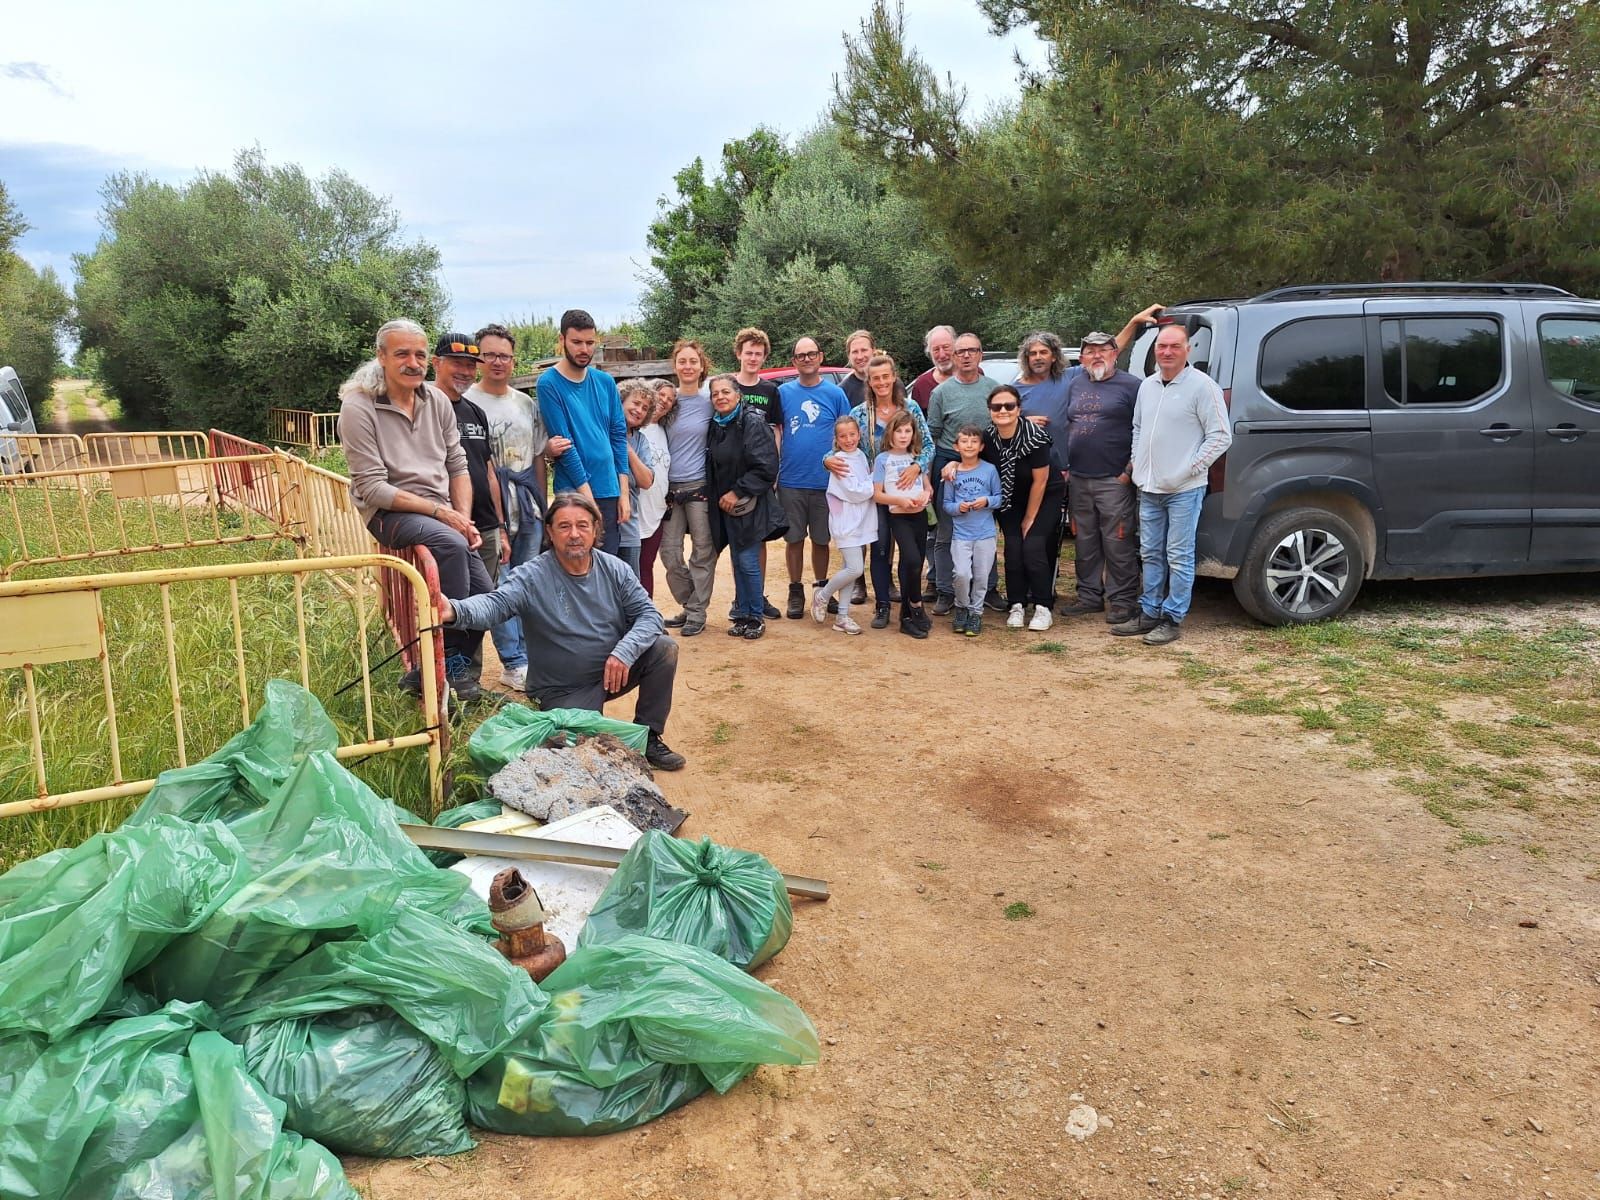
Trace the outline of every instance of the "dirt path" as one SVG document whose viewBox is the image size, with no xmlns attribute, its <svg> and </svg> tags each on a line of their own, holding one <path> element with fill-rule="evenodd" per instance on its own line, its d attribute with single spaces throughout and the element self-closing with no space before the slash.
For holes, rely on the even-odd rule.
<svg viewBox="0 0 1600 1200">
<path fill-rule="evenodd" d="M 1042 635 L 993 630 L 974 643 L 952 637 L 945 622 L 921 645 L 888 630 L 849 639 L 809 623 L 782 621 L 754 645 L 722 636 L 722 621 L 684 646 L 670 740 L 690 756 L 690 768 L 666 782 L 669 797 L 695 814 L 686 831 L 762 851 L 783 869 L 831 879 L 832 902 L 798 906 L 793 942 L 761 975 L 802 1004 L 825 1038 L 818 1068 L 764 1069 L 724 1097 L 707 1096 L 643 1129 L 595 1140 L 486 1137 L 477 1153 L 435 1163 L 350 1161 L 351 1176 L 366 1196 L 847 1197 L 1405 1196 L 1578 1197 L 1600 1195 L 1600 934 L 1595 883 L 1495 848 L 1451 854 L 1452 832 L 1378 774 L 1355 772 L 1315 737 L 1219 710 L 1178 677 L 1176 655 L 1119 642 L 1091 617 Z M 1224 588 L 1205 587 L 1181 649 L 1226 658 L 1243 622 Z M 1064 1127 L 1078 1103 L 1098 1110 L 1100 1131 L 1080 1143 Z M 1046 639 L 1064 644 L 1064 654 L 1026 652 Z M 1035 915 L 1007 919 L 1018 902 Z"/>
<path fill-rule="evenodd" d="M 107 432 L 114 432 L 116 428 L 87 380 L 70 379 L 57 381 L 52 414 L 52 432 L 76 434 Z M 75 421 L 70 419 L 69 402 L 67 395 L 69 391 L 78 393 L 88 414 L 87 419 Z"/>
</svg>

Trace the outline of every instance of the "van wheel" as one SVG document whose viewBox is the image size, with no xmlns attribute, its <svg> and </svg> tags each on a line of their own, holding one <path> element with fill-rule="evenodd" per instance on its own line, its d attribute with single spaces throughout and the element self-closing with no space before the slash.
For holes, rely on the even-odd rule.
<svg viewBox="0 0 1600 1200">
<path fill-rule="evenodd" d="M 1257 529 L 1233 585 L 1238 601 L 1253 618 L 1270 625 L 1308 623 L 1338 616 L 1350 606 L 1363 581 L 1364 561 L 1359 537 L 1348 522 L 1331 511 L 1308 507 L 1291 509 L 1273 514 Z"/>
</svg>

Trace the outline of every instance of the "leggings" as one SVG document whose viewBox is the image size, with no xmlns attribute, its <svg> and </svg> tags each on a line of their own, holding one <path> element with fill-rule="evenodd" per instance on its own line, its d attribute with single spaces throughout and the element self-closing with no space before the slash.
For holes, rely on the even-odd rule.
<svg viewBox="0 0 1600 1200">
<path fill-rule="evenodd" d="M 852 583 L 863 575 L 865 546 L 839 547 L 844 564 L 825 584 L 820 594 L 825 599 L 837 597 L 840 619 L 848 618 Z"/>
<path fill-rule="evenodd" d="M 925 560 L 928 531 L 926 512 L 918 512 L 911 514 L 888 514 L 888 521 L 894 544 L 899 550 L 899 581 L 903 604 L 916 608 L 921 606 L 921 575 Z M 887 605 L 887 591 L 879 592 L 879 606 Z"/>
<path fill-rule="evenodd" d="M 1054 563 L 1050 561 L 1049 550 L 1052 545 L 1059 547 L 1059 526 L 1064 496 L 1060 492 L 1047 490 L 1039 506 L 1035 520 L 1026 537 L 1021 533 L 1026 506 L 1023 497 L 1018 497 L 1011 507 L 998 513 L 998 520 L 1005 539 L 1005 592 L 1008 605 L 1033 604 L 1051 610 L 1054 605 Z"/>
<path fill-rule="evenodd" d="M 995 563 L 997 544 L 995 536 L 973 540 L 952 539 L 950 546 L 952 557 L 952 581 L 955 605 L 962 609 L 976 609 L 982 606 L 986 580 Z"/>
<path fill-rule="evenodd" d="M 891 516 L 886 505 L 877 505 L 878 515 L 878 530 L 877 539 L 870 547 L 868 564 L 874 597 L 879 608 L 886 608 L 890 605 L 892 561 L 896 544 L 891 531 Z"/>
<path fill-rule="evenodd" d="M 647 594 L 653 597 L 654 587 L 654 570 L 657 557 L 665 531 L 665 520 L 654 533 L 641 542 L 640 548 L 639 576 L 643 587 Z"/>
</svg>

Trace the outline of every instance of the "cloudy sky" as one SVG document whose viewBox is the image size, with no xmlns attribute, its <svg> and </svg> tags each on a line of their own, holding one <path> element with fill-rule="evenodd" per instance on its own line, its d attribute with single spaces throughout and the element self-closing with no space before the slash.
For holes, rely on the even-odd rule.
<svg viewBox="0 0 1600 1200">
<path fill-rule="evenodd" d="M 19 249 L 36 266 L 51 265 L 70 283 L 72 252 L 91 249 L 99 234 L 100 189 L 108 173 L 129 170 L 180 183 L 199 169 L 226 170 L 238 149 L 259 145 L 270 163 L 295 162 L 316 175 L 336 166 L 395 202 L 408 233 L 438 245 L 458 327 L 584 305 L 604 324 L 632 315 L 647 254 L 644 233 L 676 170 L 697 156 L 714 161 L 723 143 L 764 123 L 791 137 L 816 124 L 843 61 L 842 34 L 856 31 L 870 0 L 813 0 L 785 6 L 706 0 L 677 5 L 617 0 L 602 4 L 435 5 L 337 0 L 88 2 L 56 0 L 7 13 L 0 55 L 0 178 L 31 225 Z M 972 0 L 916 0 L 907 16 L 908 36 L 934 67 L 967 87 L 973 113 L 1015 95 L 1016 52 L 1037 63 L 1043 52 L 1028 34 L 994 38 Z"/>
</svg>

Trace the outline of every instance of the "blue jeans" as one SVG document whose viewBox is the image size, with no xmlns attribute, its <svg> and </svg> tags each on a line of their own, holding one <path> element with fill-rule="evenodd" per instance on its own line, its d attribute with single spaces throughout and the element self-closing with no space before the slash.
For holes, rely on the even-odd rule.
<svg viewBox="0 0 1600 1200">
<path fill-rule="evenodd" d="M 1169 494 L 1139 491 L 1140 553 L 1143 561 L 1141 607 L 1146 616 L 1181 623 L 1189 610 L 1195 576 L 1195 554 L 1196 534 L 1205 487 Z"/>
<path fill-rule="evenodd" d="M 528 661 L 520 619 L 514 616 L 491 630 L 491 636 L 503 668 L 526 667 Z M 501 571 L 503 577 L 516 567 L 530 561 L 539 554 L 544 525 L 538 518 L 525 515 L 513 539 L 510 559 Z"/>
<path fill-rule="evenodd" d="M 732 617 L 762 620 L 764 615 L 764 583 L 760 563 L 761 542 L 757 541 L 745 546 L 730 546 L 735 588 L 735 597 L 732 612 Z"/>
</svg>

